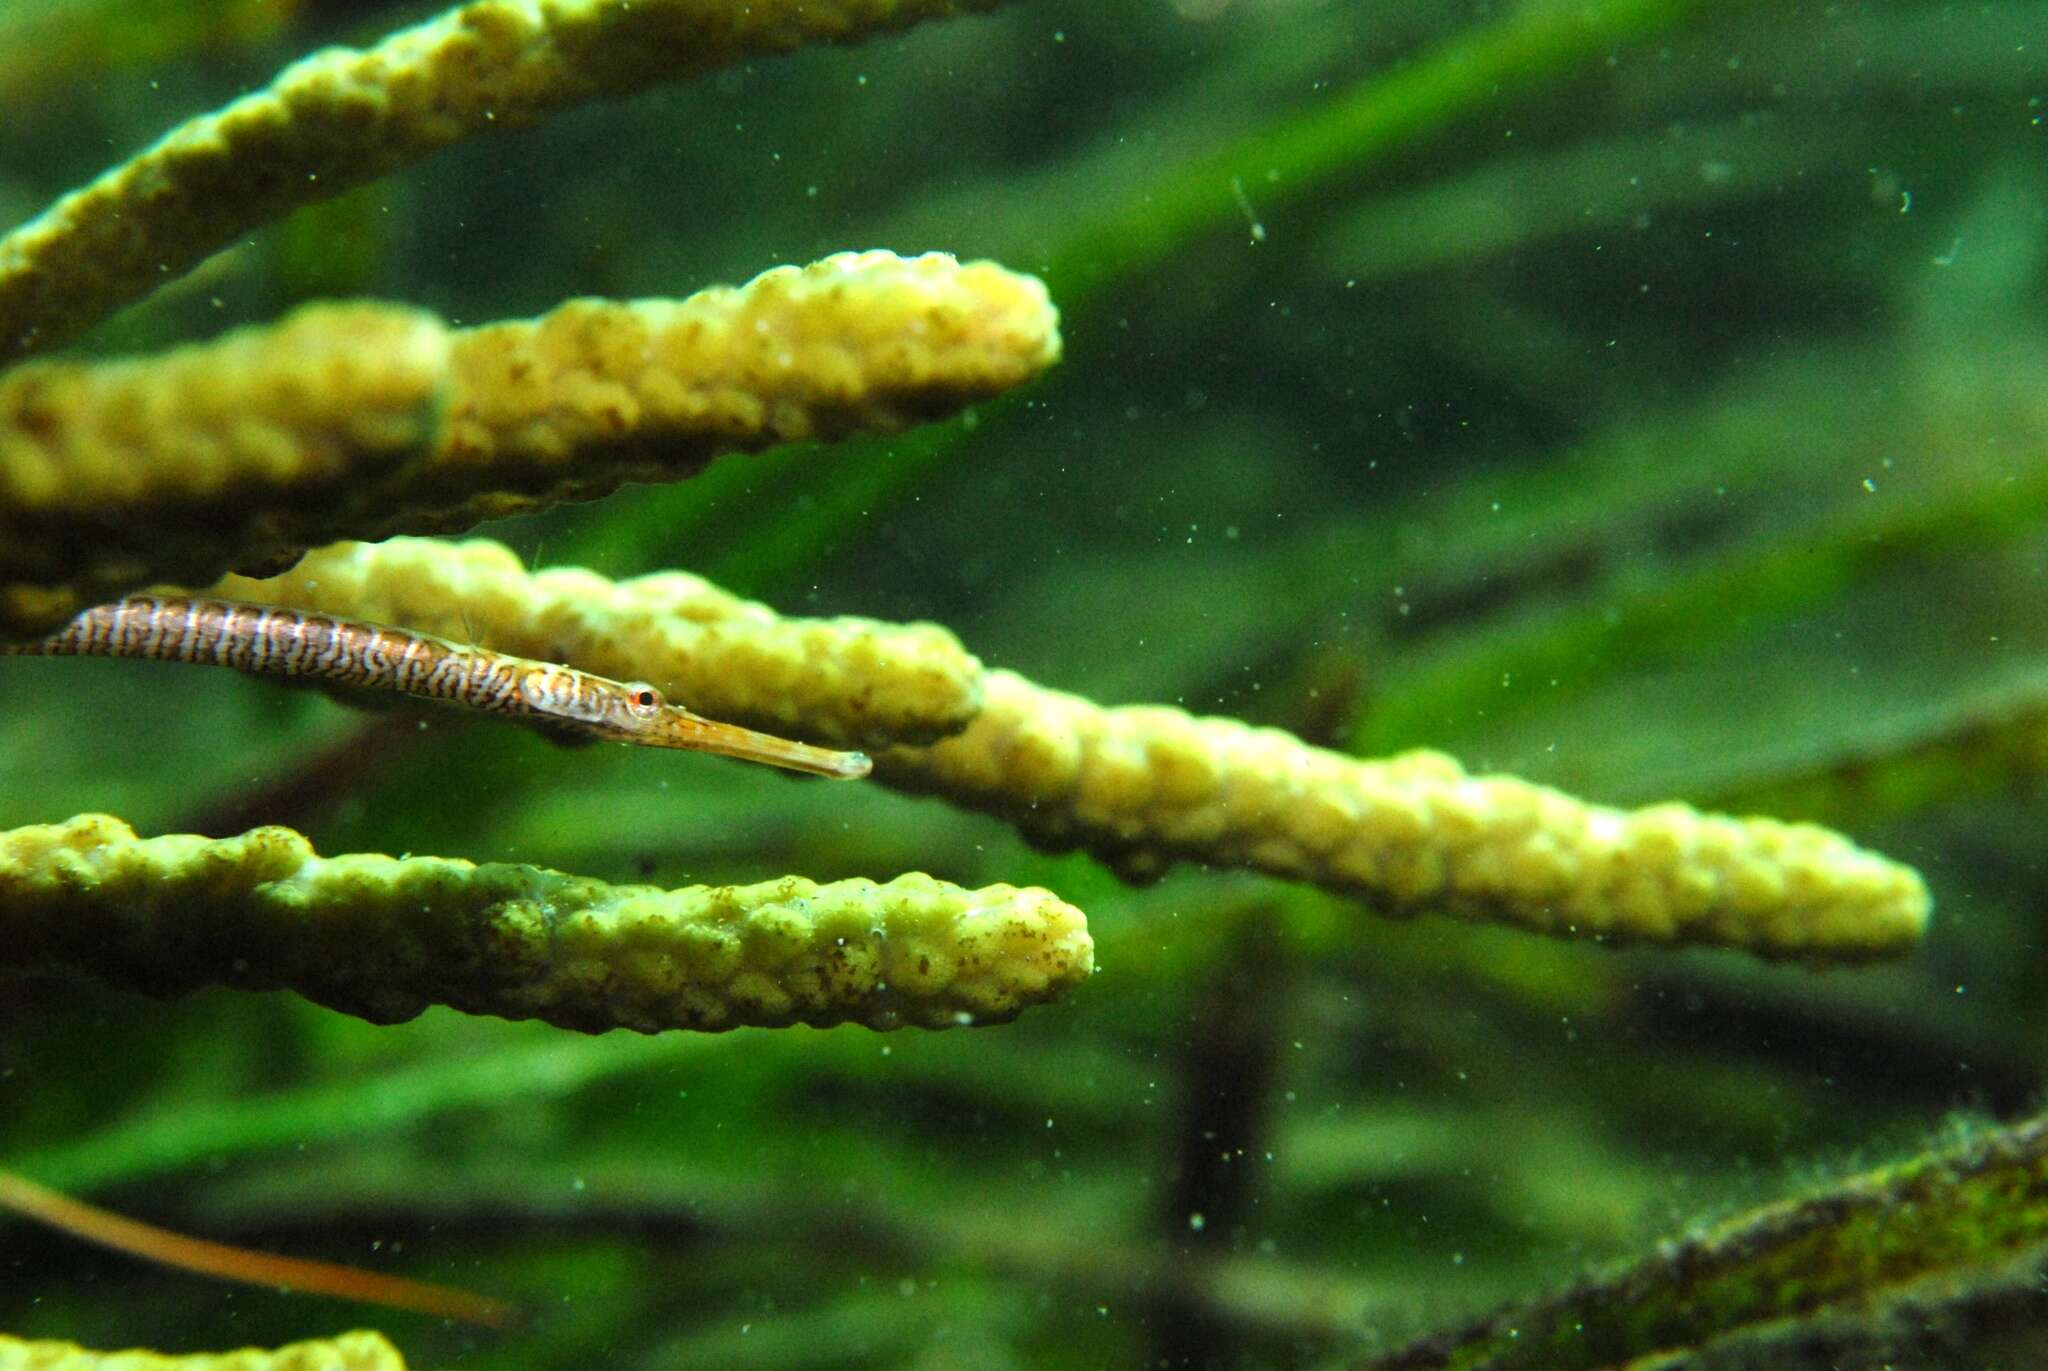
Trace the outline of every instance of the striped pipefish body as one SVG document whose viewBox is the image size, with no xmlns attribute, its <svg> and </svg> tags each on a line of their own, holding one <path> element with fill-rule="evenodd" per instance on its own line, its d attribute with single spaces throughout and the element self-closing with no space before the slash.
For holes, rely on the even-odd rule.
<svg viewBox="0 0 2048 1371">
<path fill-rule="evenodd" d="M 136 596 L 86 610 L 53 635 L 36 642 L 0 646 L 0 655 L 90 655 L 220 665 L 244 672 L 390 691 L 507 716 L 577 735 L 641 745 L 703 751 L 836 778 L 865 777 L 871 766 L 865 754 L 821 748 L 710 720 L 669 702 L 650 683 L 619 682 L 563 665 L 534 661 L 411 631 L 336 617 L 211 598 Z"/>
</svg>

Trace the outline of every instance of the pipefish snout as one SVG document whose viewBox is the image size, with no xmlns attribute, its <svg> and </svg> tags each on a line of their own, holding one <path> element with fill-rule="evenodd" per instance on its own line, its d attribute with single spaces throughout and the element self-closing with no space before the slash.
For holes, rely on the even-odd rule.
<svg viewBox="0 0 2048 1371">
<path fill-rule="evenodd" d="M 94 655 L 226 666 L 243 672 L 394 692 L 536 723 L 555 731 L 639 745 L 701 751 L 831 778 L 866 777 L 872 766 L 865 754 L 822 748 L 702 717 L 669 701 L 647 682 L 619 682 L 563 665 L 534 661 L 395 627 L 211 598 L 138 596 L 87 609 L 50 637 L 26 644 L 0 645 L 0 653 L 15 655 Z"/>
<path fill-rule="evenodd" d="M 821 748 L 705 718 L 682 706 L 669 703 L 649 682 L 615 682 L 567 668 L 539 666 L 520 685 L 540 716 L 553 720 L 568 720 L 593 736 L 640 745 L 701 751 L 834 778 L 857 779 L 869 774 L 872 763 L 865 754 Z"/>
</svg>

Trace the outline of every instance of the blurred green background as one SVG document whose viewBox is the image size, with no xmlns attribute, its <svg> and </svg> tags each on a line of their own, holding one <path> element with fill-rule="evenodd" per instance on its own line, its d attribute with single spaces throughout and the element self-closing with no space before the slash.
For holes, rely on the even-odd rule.
<svg viewBox="0 0 2048 1371">
<path fill-rule="evenodd" d="M 939 619 L 987 661 L 1106 702 L 1171 701 L 1371 752 L 1424 744 L 1615 804 L 1666 800 L 1825 821 L 1925 872 L 1938 904 L 1927 945 L 1896 965 L 1822 973 L 1713 952 L 1612 951 L 1428 918 L 1401 923 L 1273 881 L 1195 869 L 1131 890 L 1084 858 L 1036 855 L 999 824 L 875 787 L 804 785 L 713 759 L 546 742 L 444 716 L 377 716 L 227 673 L 105 661 L 0 660 L 0 827 L 108 809 L 148 832 L 295 823 L 324 851 L 428 852 L 671 884 L 926 870 L 952 881 L 1046 883 L 1089 911 L 1102 971 L 1082 993 L 1002 1029 L 880 1036 L 856 1029 L 594 1039 L 440 1012 L 381 1030 L 283 997 L 208 993 L 171 1005 L 57 981 L 0 984 L 0 1163 L 137 1215 L 221 1239 L 390 1269 L 522 1300 L 535 1318 L 509 1336 L 164 1273 L 13 1222 L 0 1225 L 0 1329 L 103 1346 L 223 1347 L 380 1326 L 423 1368 L 1338 1366 L 1647 1250 L 1661 1235 L 1923 1147 L 1953 1119 L 2025 1116 L 2042 1087 L 2048 645 L 2048 4 L 1788 6 L 1648 0 L 1411 5 L 1382 0 L 1021 0 L 990 15 L 743 67 L 467 145 L 270 227 L 96 332 L 87 350 L 148 350 L 337 294 L 412 300 L 466 323 L 539 312 L 573 294 L 672 295 L 844 248 L 943 249 L 1045 274 L 1063 311 L 1068 357 L 1046 383 L 957 424 L 888 441 L 722 461 L 701 479 L 490 529 L 539 563 L 701 571 L 787 611 Z M 0 0 L 0 225 L 17 222 L 135 148 L 324 43 L 367 44 L 432 6 L 238 1 Z M 2037 1351 L 2039 1312 L 2001 1327 L 2002 1346 Z"/>
</svg>

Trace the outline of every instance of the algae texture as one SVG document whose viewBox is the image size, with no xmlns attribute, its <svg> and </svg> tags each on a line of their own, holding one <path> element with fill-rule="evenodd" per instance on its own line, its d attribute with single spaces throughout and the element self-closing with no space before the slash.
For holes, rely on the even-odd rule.
<svg viewBox="0 0 2048 1371">
<path fill-rule="evenodd" d="M 903 434 L 721 458 L 692 479 L 485 525 L 522 563 L 595 595 L 682 569 L 806 622 L 944 625 L 946 709 L 975 710 L 971 662 L 1104 707 L 1177 705 L 1375 760 L 1425 748 L 1619 812 L 1666 804 L 1829 828 L 1920 873 L 1936 911 L 1917 948 L 1858 966 L 1555 937 L 1275 876 L 1292 850 L 1223 865 L 1108 818 L 1087 843 L 1031 802 L 949 805 L 922 785 L 799 783 L 711 759 L 552 744 L 459 717 L 356 710 L 307 691 L 148 663 L 0 658 L 0 829 L 107 811 L 144 833 L 230 834 L 287 823 L 325 852 L 425 853 L 657 888 L 928 873 L 959 886 L 1045 886 L 1088 913 L 1098 972 L 1062 1003 L 974 1033 L 876 1035 L 860 1027 L 588 1037 L 439 1010 L 381 1027 L 288 996 L 216 989 L 165 1003 L 78 978 L 0 980 L 0 1165 L 167 1226 L 490 1292 L 532 1311 L 525 1328 L 486 1336 L 418 1316 L 197 1282 L 10 1221 L 0 1225 L 0 1330 L 94 1347 L 273 1348 L 375 1326 L 417 1367 L 2028 1366 L 2048 1353 L 2036 1282 L 2048 1253 L 2040 1125 L 2048 743 L 2048 178 L 2041 170 L 2041 5 L 1786 7 L 1634 0 L 1520 6 L 1016 0 L 860 45 L 815 47 L 564 109 L 532 127 L 468 140 L 271 221 L 70 344 L 64 363 L 188 345 L 340 293 L 404 302 L 462 327 L 544 314 L 570 297 L 663 298 L 848 249 L 939 250 L 1041 276 L 1060 313 L 1065 359 L 1031 389 Z M 23 222 L 124 155 L 330 43 L 363 47 L 429 12 L 401 6 L 190 4 L 185 23 L 147 26 L 120 0 L 36 0 L 59 24 L 0 18 L 0 222 Z M 881 747 L 861 712 L 821 732 Z M 796 716 L 735 688 L 751 722 Z"/>
</svg>

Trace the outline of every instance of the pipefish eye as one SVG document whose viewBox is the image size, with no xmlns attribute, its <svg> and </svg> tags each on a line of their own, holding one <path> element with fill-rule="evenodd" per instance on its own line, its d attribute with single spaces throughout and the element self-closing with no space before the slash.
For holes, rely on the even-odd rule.
<svg viewBox="0 0 2048 1371">
<path fill-rule="evenodd" d="M 652 716 L 665 706 L 665 700 L 659 691 L 646 682 L 633 682 L 625 686 L 628 707 L 635 715 L 643 717 Z"/>
</svg>

